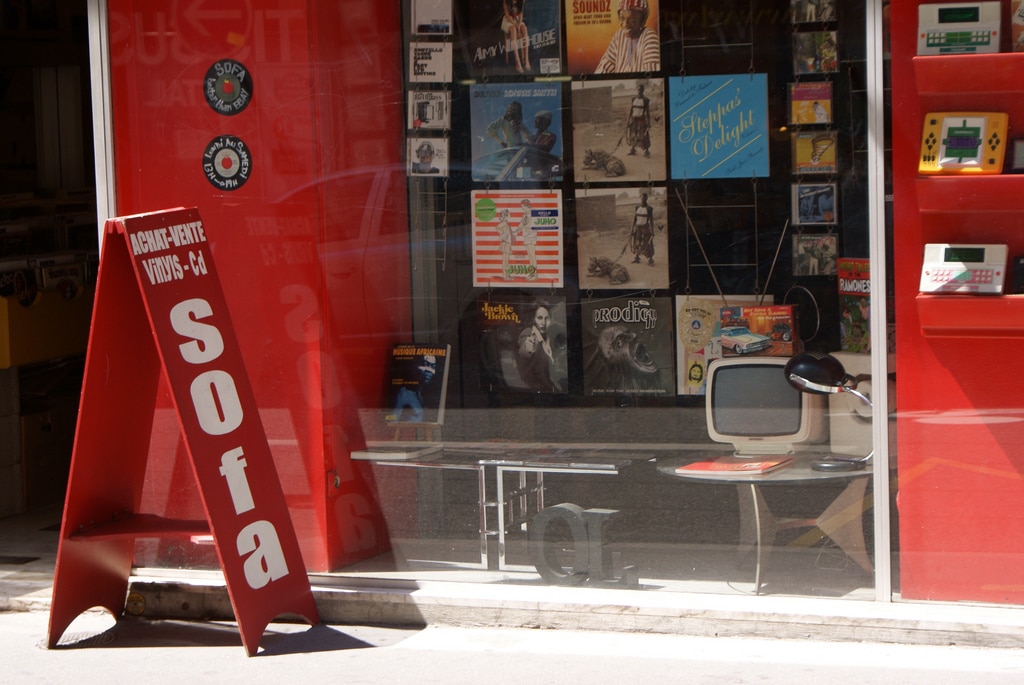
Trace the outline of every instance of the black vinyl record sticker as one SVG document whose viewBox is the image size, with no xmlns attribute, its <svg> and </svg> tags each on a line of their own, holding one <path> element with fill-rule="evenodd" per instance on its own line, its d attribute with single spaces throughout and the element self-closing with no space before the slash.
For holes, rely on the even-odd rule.
<svg viewBox="0 0 1024 685">
<path fill-rule="evenodd" d="M 234 136 L 224 135 L 215 138 L 207 145 L 203 157 L 203 171 L 210 183 L 220 190 L 231 191 L 238 189 L 248 180 L 252 167 L 252 162 L 249 148 L 242 140 Z"/>
<path fill-rule="evenodd" d="M 249 71 L 243 64 L 234 60 L 225 59 L 215 63 L 208 69 L 204 78 L 204 95 L 207 102 L 218 113 L 231 116 L 241 112 L 252 102 L 253 92 L 253 80 Z"/>
</svg>

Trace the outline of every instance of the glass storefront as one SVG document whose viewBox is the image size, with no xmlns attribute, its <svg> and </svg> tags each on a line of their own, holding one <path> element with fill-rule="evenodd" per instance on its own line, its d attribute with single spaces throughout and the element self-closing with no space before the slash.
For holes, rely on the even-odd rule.
<svg viewBox="0 0 1024 685">
<path fill-rule="evenodd" d="M 115 200 L 118 216 L 194 203 L 202 215 L 309 570 L 359 576 L 750 594 L 772 593 L 872 599 L 875 595 L 875 463 L 858 461 L 872 452 L 872 407 L 854 394 L 801 392 L 785 378 L 785 363 L 801 352 L 830 352 L 870 393 L 871 348 L 887 349 L 887 334 L 870 332 L 874 161 L 868 124 L 870 70 L 866 7 L 819 3 L 688 3 L 678 8 L 654 1 L 490 3 L 414 0 L 394 6 L 246 2 L 216 17 L 190 13 L 176 3 L 107 2 Z M 178 517 L 202 514 L 171 404 L 160 391 L 142 505 Z M 139 566 L 211 567 L 218 563 L 211 544 L 139 541 Z M 831 453 L 850 461 L 815 464 Z"/>
<path fill-rule="evenodd" d="M 439 440 L 442 453 L 372 460 L 393 549 L 348 571 L 481 582 L 547 583 L 749 593 L 770 592 L 871 598 L 874 585 L 871 469 L 816 471 L 811 463 L 831 451 L 856 459 L 871 453 L 871 406 L 846 394 L 830 397 L 801 393 L 786 383 L 784 362 L 801 351 L 836 352 L 851 373 L 870 376 L 870 237 L 866 9 L 825 3 L 686 3 L 682 7 L 657 2 L 443 3 L 413 1 L 403 14 L 406 117 L 404 124 L 412 238 L 425 245 L 413 257 L 413 338 L 402 358 L 430 355 L 447 366 L 443 419 L 434 426 L 410 424 L 392 407 L 363 414 L 363 429 L 374 443 L 396 439 Z M 398 370 L 392 381 L 417 382 L 415 375 Z M 422 387 L 429 396 L 441 374 Z M 774 469 L 783 454 L 796 460 Z"/>
<path fill-rule="evenodd" d="M 930 470 L 921 425 L 930 440 L 959 439 L 947 412 L 974 418 L 987 385 L 970 389 L 968 404 L 935 405 L 951 388 L 920 384 L 917 373 L 935 373 L 964 338 L 933 320 L 954 315 L 916 304 L 923 242 L 966 242 L 956 198 L 989 194 L 991 186 L 920 185 L 916 163 L 924 111 L 1017 107 L 1016 96 L 965 98 L 958 93 L 994 90 L 994 77 L 976 88 L 961 62 L 956 84 L 933 87 L 917 53 L 915 8 L 900 7 L 892 20 L 893 52 L 915 67 L 893 67 L 894 103 L 890 105 L 888 3 L 790 0 L 669 3 L 664 0 L 404 0 L 393 3 L 241 0 L 209 13 L 198 3 L 109 0 L 91 5 L 98 30 L 93 59 L 106 92 L 97 96 L 109 141 L 111 216 L 195 205 L 203 219 L 308 571 L 362 578 L 750 595 L 790 595 L 889 601 L 897 597 L 1016 602 L 1013 588 L 935 590 L 950 579 L 926 571 L 951 555 L 970 555 L 976 516 L 959 510 L 956 543 L 945 548 L 929 518 L 956 478 Z M 159 390 L 140 508 L 180 519 L 203 517 L 172 402 Z M 198 539 L 138 541 L 138 566 L 215 568 L 214 545 Z M 989 482 L 1017 472 L 987 463 L 971 470 L 972 507 Z M 983 441 L 1012 462 L 1012 427 Z M 899 191 L 917 183 L 930 205 L 908 209 Z M 1012 501 L 1017 482 L 1005 477 L 1000 496 Z M 894 237 L 894 199 L 898 223 L 920 227 Z M 890 110 L 903 112 L 891 136 L 886 129 Z M 909 534 L 915 548 L 901 557 L 901 541 Z M 995 192 L 1014 194 L 1008 175 Z M 910 593 L 900 566 L 910 561 Z M 1012 54 L 991 66 L 1012 69 Z"/>
</svg>

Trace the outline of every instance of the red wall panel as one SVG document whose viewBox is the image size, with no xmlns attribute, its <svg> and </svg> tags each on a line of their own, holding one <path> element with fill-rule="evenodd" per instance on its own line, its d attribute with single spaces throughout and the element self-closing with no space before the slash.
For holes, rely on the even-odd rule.
<svg viewBox="0 0 1024 685">
<path fill-rule="evenodd" d="M 368 465 L 351 463 L 349 450 L 362 445 L 356 408 L 377 403 L 390 343 L 409 336 L 409 276 L 404 181 L 401 171 L 402 92 L 400 4 L 358 0 L 341 3 L 257 0 L 109 0 L 109 21 L 114 160 L 118 216 L 182 206 L 196 206 L 205 220 L 232 318 L 309 570 L 328 570 L 386 549 L 387 537 Z M 191 476 L 177 446 L 154 440 L 147 494 L 150 508 L 179 515 L 201 511 L 191 489 Z M 226 59 L 243 64 L 252 80 L 251 104 L 235 114 L 224 114 L 207 104 L 204 85 L 208 69 Z M 244 141 L 248 155 L 247 180 L 231 190 L 208 180 L 211 145 L 225 135 Z M 151 563 L 185 563 L 160 549 Z M 157 433 L 167 434 L 158 414 Z"/>
</svg>

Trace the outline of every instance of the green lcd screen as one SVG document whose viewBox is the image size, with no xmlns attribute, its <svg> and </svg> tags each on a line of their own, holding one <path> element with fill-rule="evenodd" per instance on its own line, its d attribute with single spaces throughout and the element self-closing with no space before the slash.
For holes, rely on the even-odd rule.
<svg viewBox="0 0 1024 685">
<path fill-rule="evenodd" d="M 958 7 L 938 8 L 938 19 L 940 24 L 953 23 L 966 23 L 970 22 L 977 23 L 980 17 L 980 8 L 977 6 L 956 6 Z"/>
<path fill-rule="evenodd" d="M 966 247 L 959 247 L 953 246 L 945 249 L 944 254 L 944 262 L 970 263 L 982 263 L 984 260 L 984 248 Z"/>
</svg>

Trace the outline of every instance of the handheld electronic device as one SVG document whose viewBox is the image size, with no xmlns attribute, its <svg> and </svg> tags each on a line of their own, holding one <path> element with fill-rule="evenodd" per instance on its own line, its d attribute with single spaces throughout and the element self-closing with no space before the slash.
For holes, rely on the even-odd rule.
<svg viewBox="0 0 1024 685">
<path fill-rule="evenodd" d="M 936 4 L 923 4 L 918 7 L 919 23 L 917 55 L 927 55 L 994 53 L 999 51 L 999 35 L 1001 28 L 1001 7 L 998 1 Z"/>
<path fill-rule="evenodd" d="M 919 289 L 923 293 L 992 294 L 1002 294 L 1007 265 L 1008 251 L 1007 245 L 975 244 L 926 244 Z"/>
<path fill-rule="evenodd" d="M 920 174 L 998 174 L 1002 172 L 1005 154 L 1008 124 L 1008 114 L 995 112 L 936 112 L 926 114 L 923 128 L 919 168 Z"/>
</svg>

